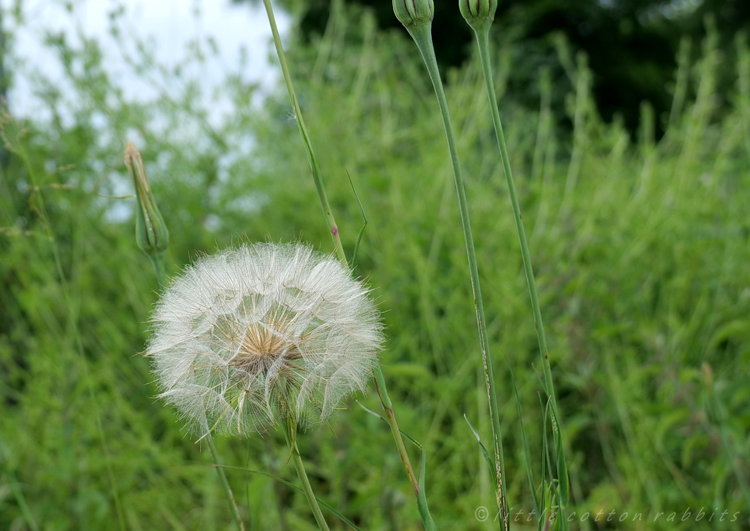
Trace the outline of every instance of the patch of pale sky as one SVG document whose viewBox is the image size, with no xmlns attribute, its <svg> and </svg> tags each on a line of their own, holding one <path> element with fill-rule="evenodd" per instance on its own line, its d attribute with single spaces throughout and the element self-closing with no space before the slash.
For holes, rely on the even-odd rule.
<svg viewBox="0 0 750 531">
<path fill-rule="evenodd" d="M 270 27 L 262 5 L 234 5 L 228 0 L 38 0 L 20 0 L 21 14 L 18 18 L 13 11 L 19 0 L 1 0 L 3 29 L 10 35 L 10 61 L 6 61 L 12 73 L 12 81 L 8 91 L 8 105 L 14 116 L 44 121 L 49 118 L 48 106 L 40 105 L 34 90 L 36 77 L 43 76 L 59 90 L 63 99 L 73 101 L 76 96 L 74 89 L 65 82 L 63 69 L 55 52 L 43 43 L 46 35 L 63 33 L 73 46 L 80 45 L 79 33 L 98 42 L 103 58 L 102 64 L 128 100 L 144 100 L 155 96 L 160 92 L 141 77 L 131 75 L 121 47 L 110 34 L 110 13 L 122 8 L 123 14 L 117 25 L 127 34 L 133 34 L 148 43 L 158 63 L 170 69 L 191 56 L 190 43 L 196 40 L 204 42 L 211 37 L 217 45 L 218 54 L 202 64 L 192 61 L 191 79 L 199 79 L 209 116 L 208 120 L 215 123 L 232 117 L 232 102 L 215 94 L 228 74 L 239 74 L 245 83 L 259 85 L 255 103 L 260 103 L 264 95 L 277 85 L 281 73 L 275 63 Z M 107 220 L 115 222 L 128 222 L 132 216 L 132 204 L 117 200 L 107 211 Z M 109 180 L 116 195 L 130 194 L 130 183 L 115 171 Z M 276 19 L 282 36 L 288 34 L 292 19 L 283 12 L 276 12 Z M 137 131 L 133 131 L 130 139 L 138 144 Z"/>
<path fill-rule="evenodd" d="M 109 14 L 119 6 L 124 7 L 124 15 L 120 22 L 130 31 L 152 43 L 157 61 L 168 67 L 174 66 L 190 53 L 187 47 L 192 40 L 213 37 L 219 49 L 219 57 L 200 66 L 201 72 L 196 72 L 207 98 L 215 91 L 228 72 L 238 72 L 243 48 L 247 61 L 241 75 L 245 82 L 259 84 L 262 94 L 275 85 L 279 75 L 278 70 L 269 60 L 271 49 L 271 35 L 264 9 L 259 5 L 232 5 L 229 0 L 75 0 L 67 2 L 56 0 L 27 0 L 21 2 L 21 23 L 9 13 L 18 0 L 0 0 L 4 12 L 3 25 L 12 36 L 12 55 L 17 58 L 8 97 L 10 106 L 16 116 L 38 118 L 39 108 L 33 94 L 31 76 L 34 69 L 53 81 L 62 77 L 62 67 L 52 51 L 42 43 L 48 32 L 65 33 L 70 42 L 76 43 L 78 28 L 87 37 L 96 39 L 100 45 L 107 71 L 115 76 L 126 97 L 133 98 L 149 94 L 149 87 L 145 87 L 143 81 L 127 74 L 128 69 L 116 42 L 109 34 Z M 283 13 L 277 13 L 277 21 L 282 35 L 288 32 L 292 20 Z M 227 112 L 226 104 L 218 101 L 215 118 Z M 65 92 L 65 85 L 61 82 L 61 90 Z"/>
</svg>

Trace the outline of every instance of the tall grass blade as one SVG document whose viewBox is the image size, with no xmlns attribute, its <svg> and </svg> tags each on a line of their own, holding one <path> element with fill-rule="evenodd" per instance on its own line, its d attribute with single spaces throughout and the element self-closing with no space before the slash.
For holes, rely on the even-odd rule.
<svg viewBox="0 0 750 531">
<path fill-rule="evenodd" d="M 522 410 L 521 401 L 514 374 L 509 364 L 508 367 L 517 406 L 522 443 L 524 454 L 526 472 L 534 505 L 534 508 L 538 514 L 541 514 L 539 503 L 533 476 L 533 472 L 531 466 L 532 463 L 530 453 L 527 442 Z"/>
<path fill-rule="evenodd" d="M 494 474 L 494 463 L 492 458 L 484 445 L 481 440 L 481 437 L 477 431 L 471 423 L 465 413 L 464 418 L 474 435 L 487 464 L 491 475 Z"/>
</svg>

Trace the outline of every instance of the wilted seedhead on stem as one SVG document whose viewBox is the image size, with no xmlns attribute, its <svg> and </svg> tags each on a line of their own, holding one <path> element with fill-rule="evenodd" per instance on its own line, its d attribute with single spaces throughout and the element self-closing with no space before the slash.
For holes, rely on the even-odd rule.
<svg viewBox="0 0 750 531">
<path fill-rule="evenodd" d="M 169 285 L 158 304 L 153 316 L 153 336 L 145 354 L 150 357 L 162 391 L 159 396 L 176 407 L 196 434 L 203 436 L 209 433 L 242 434 L 253 431 L 264 432 L 275 423 L 291 421 L 302 426 L 328 417 L 344 396 L 356 390 L 363 390 L 375 364 L 383 339 L 379 312 L 368 296 L 368 290 L 334 258 L 320 254 L 301 244 L 266 244 L 247 245 L 202 258 Z"/>
</svg>

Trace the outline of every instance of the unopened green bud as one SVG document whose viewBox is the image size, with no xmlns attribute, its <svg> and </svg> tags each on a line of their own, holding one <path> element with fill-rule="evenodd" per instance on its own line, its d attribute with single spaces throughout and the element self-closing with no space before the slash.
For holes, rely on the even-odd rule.
<svg viewBox="0 0 750 531">
<path fill-rule="evenodd" d="M 497 8 L 498 0 L 459 0 L 459 6 L 461 13 L 469 25 L 475 30 L 488 28 L 493 22 L 495 14 Z"/>
<path fill-rule="evenodd" d="M 156 271 L 159 282 L 163 284 L 164 268 L 164 255 L 169 242 L 169 232 L 153 197 L 145 170 L 141 155 L 134 145 L 128 141 L 125 154 L 125 162 L 134 185 L 139 205 L 136 217 L 136 241 L 138 246 L 151 260 Z"/>
<path fill-rule="evenodd" d="M 434 5 L 433 0 L 393 0 L 393 6 L 394 12 L 399 21 L 408 29 L 419 25 L 430 24 L 434 16 Z"/>
</svg>

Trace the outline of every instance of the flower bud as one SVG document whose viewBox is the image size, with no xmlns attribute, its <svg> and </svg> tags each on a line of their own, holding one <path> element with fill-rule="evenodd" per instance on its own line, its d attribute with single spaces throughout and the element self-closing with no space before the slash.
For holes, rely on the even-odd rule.
<svg viewBox="0 0 750 531">
<path fill-rule="evenodd" d="M 153 197 L 140 152 L 128 141 L 125 154 L 125 162 L 134 185 L 139 205 L 136 218 L 136 242 L 139 247 L 152 261 L 157 271 L 157 275 L 161 276 L 160 267 L 163 267 L 163 258 L 169 242 L 169 232 Z"/>
<path fill-rule="evenodd" d="M 493 22 L 497 6 L 497 0 L 459 0 L 459 6 L 461 13 L 469 25 L 474 29 L 488 28 Z"/>
<path fill-rule="evenodd" d="M 434 15 L 434 5 L 433 0 L 393 0 L 393 6 L 394 12 L 399 21 L 408 29 L 415 26 L 432 23 Z"/>
</svg>

